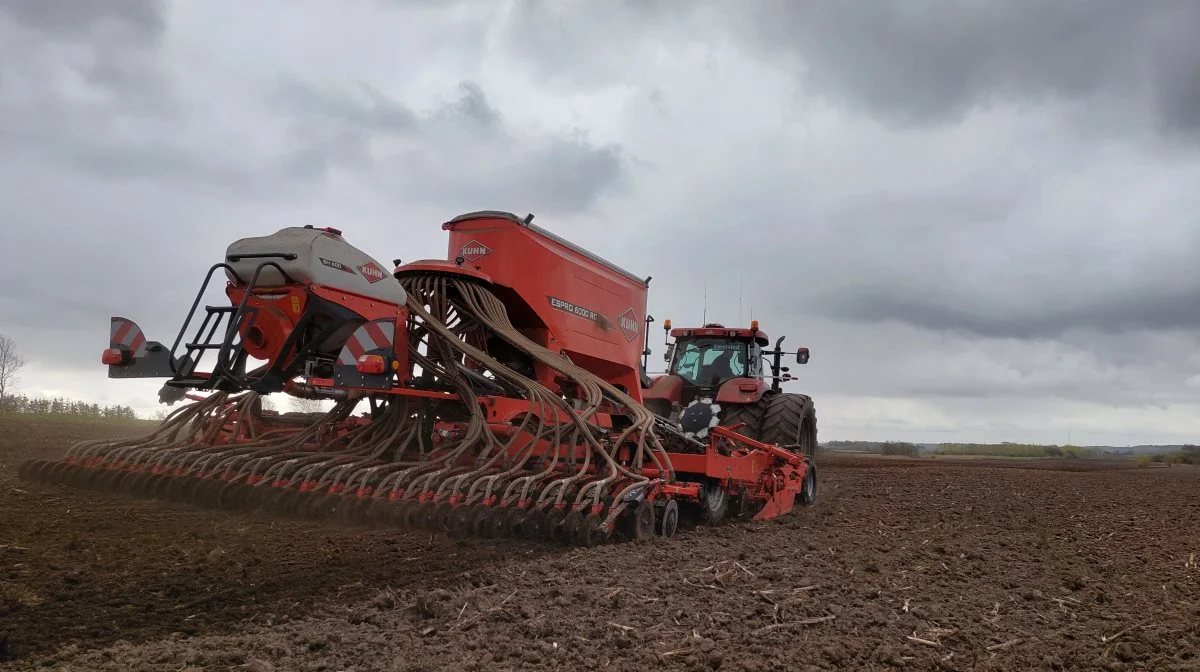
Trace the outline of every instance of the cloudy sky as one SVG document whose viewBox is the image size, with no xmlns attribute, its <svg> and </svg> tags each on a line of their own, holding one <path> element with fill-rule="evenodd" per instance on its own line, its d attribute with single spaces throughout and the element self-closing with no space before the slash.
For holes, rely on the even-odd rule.
<svg viewBox="0 0 1200 672">
<path fill-rule="evenodd" d="M 480 208 L 536 213 L 538 223 L 652 280 L 651 313 L 681 325 L 707 317 L 733 324 L 759 318 L 765 331 L 813 351 L 794 390 L 815 395 L 823 439 L 975 440 L 1128 444 L 1200 440 L 1200 41 L 1200 3 L 1187 0 L 1134 3 L 1118 0 L 1048 4 L 1031 0 L 902 3 L 462 0 L 206 0 L 202 2 L 0 0 L 0 203 L 5 241 L 0 274 L 0 325 L 29 360 L 20 388 L 156 410 L 156 382 L 108 381 L 99 360 L 112 314 L 139 320 L 151 338 L 171 342 L 205 271 L 233 239 L 296 224 L 332 225 L 381 261 L 445 255 L 442 220 Z"/>
</svg>

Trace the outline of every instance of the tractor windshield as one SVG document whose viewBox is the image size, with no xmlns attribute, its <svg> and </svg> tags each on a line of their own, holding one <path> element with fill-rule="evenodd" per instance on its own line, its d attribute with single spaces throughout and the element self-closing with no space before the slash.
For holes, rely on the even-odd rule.
<svg viewBox="0 0 1200 672">
<path fill-rule="evenodd" d="M 747 376 L 747 343 L 718 338 L 701 338 L 678 342 L 674 359 L 673 373 L 694 385 L 709 386 L 732 378 Z"/>
</svg>

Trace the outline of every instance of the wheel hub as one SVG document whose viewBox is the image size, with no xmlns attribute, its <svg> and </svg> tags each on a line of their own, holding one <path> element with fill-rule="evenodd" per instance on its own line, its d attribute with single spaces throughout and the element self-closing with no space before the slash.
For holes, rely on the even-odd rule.
<svg viewBox="0 0 1200 672">
<path fill-rule="evenodd" d="M 711 429 L 719 424 L 721 407 L 710 398 L 705 397 L 692 401 L 683 411 L 679 419 L 678 427 L 686 437 L 697 439 L 703 439 L 707 437 Z"/>
</svg>

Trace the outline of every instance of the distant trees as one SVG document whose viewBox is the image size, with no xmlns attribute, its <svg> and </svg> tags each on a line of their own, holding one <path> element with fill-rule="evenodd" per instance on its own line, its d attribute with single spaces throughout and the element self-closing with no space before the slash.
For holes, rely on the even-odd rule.
<svg viewBox="0 0 1200 672">
<path fill-rule="evenodd" d="M 1082 447 L 1069 445 L 1063 446 L 1031 444 L 1024 444 L 1009 442 L 1004 442 L 997 444 L 977 444 L 947 443 L 939 444 L 935 452 L 940 455 L 1010 457 L 1032 458 L 1055 457 L 1080 458 L 1096 452 Z"/>
<path fill-rule="evenodd" d="M 18 352 L 15 341 L 7 335 L 0 334 L 0 406 L 2 406 L 14 389 L 19 378 L 19 373 L 26 363 L 24 359 Z"/>
<path fill-rule="evenodd" d="M 47 415 L 138 420 L 138 415 L 132 407 L 121 405 L 103 405 L 62 398 L 40 398 L 11 394 L 0 401 L 0 412 Z"/>
<path fill-rule="evenodd" d="M 883 442 L 880 447 L 880 453 L 883 455 L 892 455 L 913 456 L 917 455 L 919 451 L 918 447 L 914 444 L 906 442 Z"/>
<path fill-rule="evenodd" d="M 1157 453 L 1149 455 L 1143 455 L 1137 459 L 1138 466 L 1145 466 L 1156 463 L 1164 463 L 1168 465 L 1179 464 L 1196 465 L 1200 465 L 1200 446 L 1196 445 L 1188 444 L 1180 446 L 1178 450 L 1170 453 Z"/>
<path fill-rule="evenodd" d="M 1006 442 L 993 444 L 959 443 L 917 444 L 909 442 L 893 441 L 884 442 L 874 441 L 856 441 L 839 440 L 823 443 L 821 448 L 831 451 L 861 452 L 888 455 L 912 456 L 925 455 L 1042 458 L 1081 458 L 1102 454 L 1099 450 L 1070 445 L 1041 445 Z M 1200 447 L 1195 457 L 1200 461 Z"/>
<path fill-rule="evenodd" d="M 892 455 L 915 456 L 921 451 L 920 447 L 914 443 L 892 441 L 886 442 L 864 441 L 843 441 L 832 441 L 822 444 L 821 448 L 833 451 L 849 451 L 875 453 L 885 455 Z"/>
</svg>

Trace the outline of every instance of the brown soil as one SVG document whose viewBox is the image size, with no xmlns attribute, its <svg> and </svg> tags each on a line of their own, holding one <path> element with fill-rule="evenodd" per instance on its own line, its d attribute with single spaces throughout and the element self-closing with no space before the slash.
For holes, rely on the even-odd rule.
<svg viewBox="0 0 1200 672">
<path fill-rule="evenodd" d="M 0 419 L 0 661 L 2 669 L 109 670 L 350 670 L 665 669 L 677 670 L 874 669 L 1109 669 L 1200 670 L 1200 468 L 1115 469 L 1126 464 L 1072 461 L 885 460 L 831 455 L 823 459 L 818 504 L 781 521 L 691 530 L 670 541 L 582 550 L 508 541 L 452 540 L 401 531 L 345 529 L 18 483 L 15 469 L 24 458 L 58 456 L 74 439 L 140 433 L 141 428 L 70 421 Z"/>
</svg>

